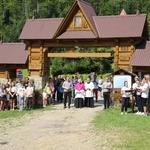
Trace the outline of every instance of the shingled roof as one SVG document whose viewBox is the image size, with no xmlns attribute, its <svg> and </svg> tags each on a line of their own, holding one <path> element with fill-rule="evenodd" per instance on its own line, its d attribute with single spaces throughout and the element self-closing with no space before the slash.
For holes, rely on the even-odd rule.
<svg viewBox="0 0 150 150">
<path fill-rule="evenodd" d="M 94 38 L 98 37 L 97 31 L 95 25 L 94 21 L 93 20 L 93 16 L 96 16 L 96 14 L 91 4 L 86 2 L 82 0 L 75 0 L 75 1 L 72 7 L 69 12 L 68 12 L 66 16 L 63 20 L 55 34 L 54 37 L 55 38 L 59 37 L 60 40 L 61 34 L 63 34 L 63 38 L 67 38 L 64 35 L 65 32 L 68 32 L 67 29 L 71 21 L 72 18 L 73 20 L 74 16 L 74 12 L 79 9 L 84 15 L 84 16 L 86 19 L 94 35 L 95 35 Z M 79 33 L 79 38 L 81 34 L 81 38 L 82 37 L 81 33 L 80 35 Z M 71 35 L 69 38 L 72 38 Z M 68 33 L 67 36 L 68 37 Z"/>
<path fill-rule="evenodd" d="M 29 19 L 27 20 L 21 33 L 19 39 L 52 39 L 55 33 L 63 19 L 64 18 L 50 18 L 48 19 Z"/>
<path fill-rule="evenodd" d="M 0 44 L 0 64 L 26 64 L 28 56 L 28 51 L 26 45 L 23 43 L 4 43 Z"/>
<path fill-rule="evenodd" d="M 89 35 L 87 37 L 91 36 L 91 38 L 122 38 L 142 38 L 146 40 L 149 40 L 148 31 L 147 18 L 147 14 L 131 15 L 100 16 L 96 16 L 96 14 L 92 6 L 88 3 L 82 0 L 75 0 L 75 1 L 72 7 L 64 19 L 62 18 L 39 19 L 33 19 L 27 20 L 19 38 L 20 39 L 58 39 L 79 39 L 85 38 L 84 34 L 85 35 Z M 71 19 L 75 18 L 74 17 L 74 12 L 78 9 L 80 9 L 84 15 L 93 33 L 86 31 L 88 33 L 83 32 L 79 32 L 77 31 L 71 32 L 67 30 L 70 24 Z"/>
<path fill-rule="evenodd" d="M 94 17 L 93 16 L 94 20 L 99 36 L 99 38 L 119 38 L 136 37 L 142 37 L 143 35 L 145 25 L 146 21 L 146 14 L 143 14 L 139 15 L 126 15 L 108 16 L 100 16 Z M 147 35 L 145 38 L 148 39 Z"/>
<path fill-rule="evenodd" d="M 136 46 L 136 49 L 134 53 L 131 58 L 130 65 L 133 66 L 150 66 L 150 41 L 145 41 L 140 44 Z"/>
</svg>

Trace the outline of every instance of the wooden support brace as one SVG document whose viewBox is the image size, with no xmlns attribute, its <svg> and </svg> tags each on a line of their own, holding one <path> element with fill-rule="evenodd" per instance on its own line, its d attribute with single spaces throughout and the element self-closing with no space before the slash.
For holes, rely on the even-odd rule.
<svg viewBox="0 0 150 150">
<path fill-rule="evenodd" d="M 73 58 L 88 57 L 107 57 L 105 58 L 111 57 L 111 54 L 109 53 L 48 53 L 48 57 L 58 57 Z"/>
</svg>

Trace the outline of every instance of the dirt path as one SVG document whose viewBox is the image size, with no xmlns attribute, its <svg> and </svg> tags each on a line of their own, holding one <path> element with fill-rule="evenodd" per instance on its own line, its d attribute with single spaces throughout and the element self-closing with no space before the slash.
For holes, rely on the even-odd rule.
<svg viewBox="0 0 150 150">
<path fill-rule="evenodd" d="M 10 128 L 2 132 L 1 129 L 0 138 L 0 150 L 8 150 L 6 149 L 13 150 L 95 150 L 99 149 L 100 145 L 101 149 L 105 149 L 102 144 L 99 143 L 101 138 L 101 137 L 97 136 L 93 130 L 93 126 L 92 126 L 91 122 L 98 112 L 102 110 L 102 105 L 98 104 L 94 108 L 90 108 L 74 109 L 76 108 L 72 107 L 69 109 L 62 109 L 62 104 L 58 105 L 56 105 L 56 110 L 49 111 L 45 111 L 35 114 L 32 116 L 27 116 L 19 121 L 20 125 L 15 127 L 16 128 Z"/>
</svg>

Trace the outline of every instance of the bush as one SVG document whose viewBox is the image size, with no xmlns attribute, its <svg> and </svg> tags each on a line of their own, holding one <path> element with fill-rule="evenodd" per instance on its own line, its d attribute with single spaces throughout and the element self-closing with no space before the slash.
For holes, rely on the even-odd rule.
<svg viewBox="0 0 150 150">
<path fill-rule="evenodd" d="M 42 103 L 42 90 L 41 89 L 39 90 L 40 89 L 35 89 L 34 94 L 35 92 L 35 106 L 41 105 Z"/>
</svg>

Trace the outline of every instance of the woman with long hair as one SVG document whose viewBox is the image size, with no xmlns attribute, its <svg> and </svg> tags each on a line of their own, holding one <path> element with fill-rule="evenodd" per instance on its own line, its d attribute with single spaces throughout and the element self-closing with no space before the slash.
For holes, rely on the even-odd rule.
<svg viewBox="0 0 150 150">
<path fill-rule="evenodd" d="M 16 94 L 17 90 L 15 86 L 15 83 L 13 81 L 10 85 L 10 94 L 9 92 L 10 96 L 10 109 L 13 110 L 14 110 L 16 98 Z"/>
<path fill-rule="evenodd" d="M 7 94 L 6 90 L 6 86 L 4 84 L 0 84 L 0 111 L 3 111 L 4 110 L 4 106 L 6 99 L 6 94 Z"/>
</svg>

